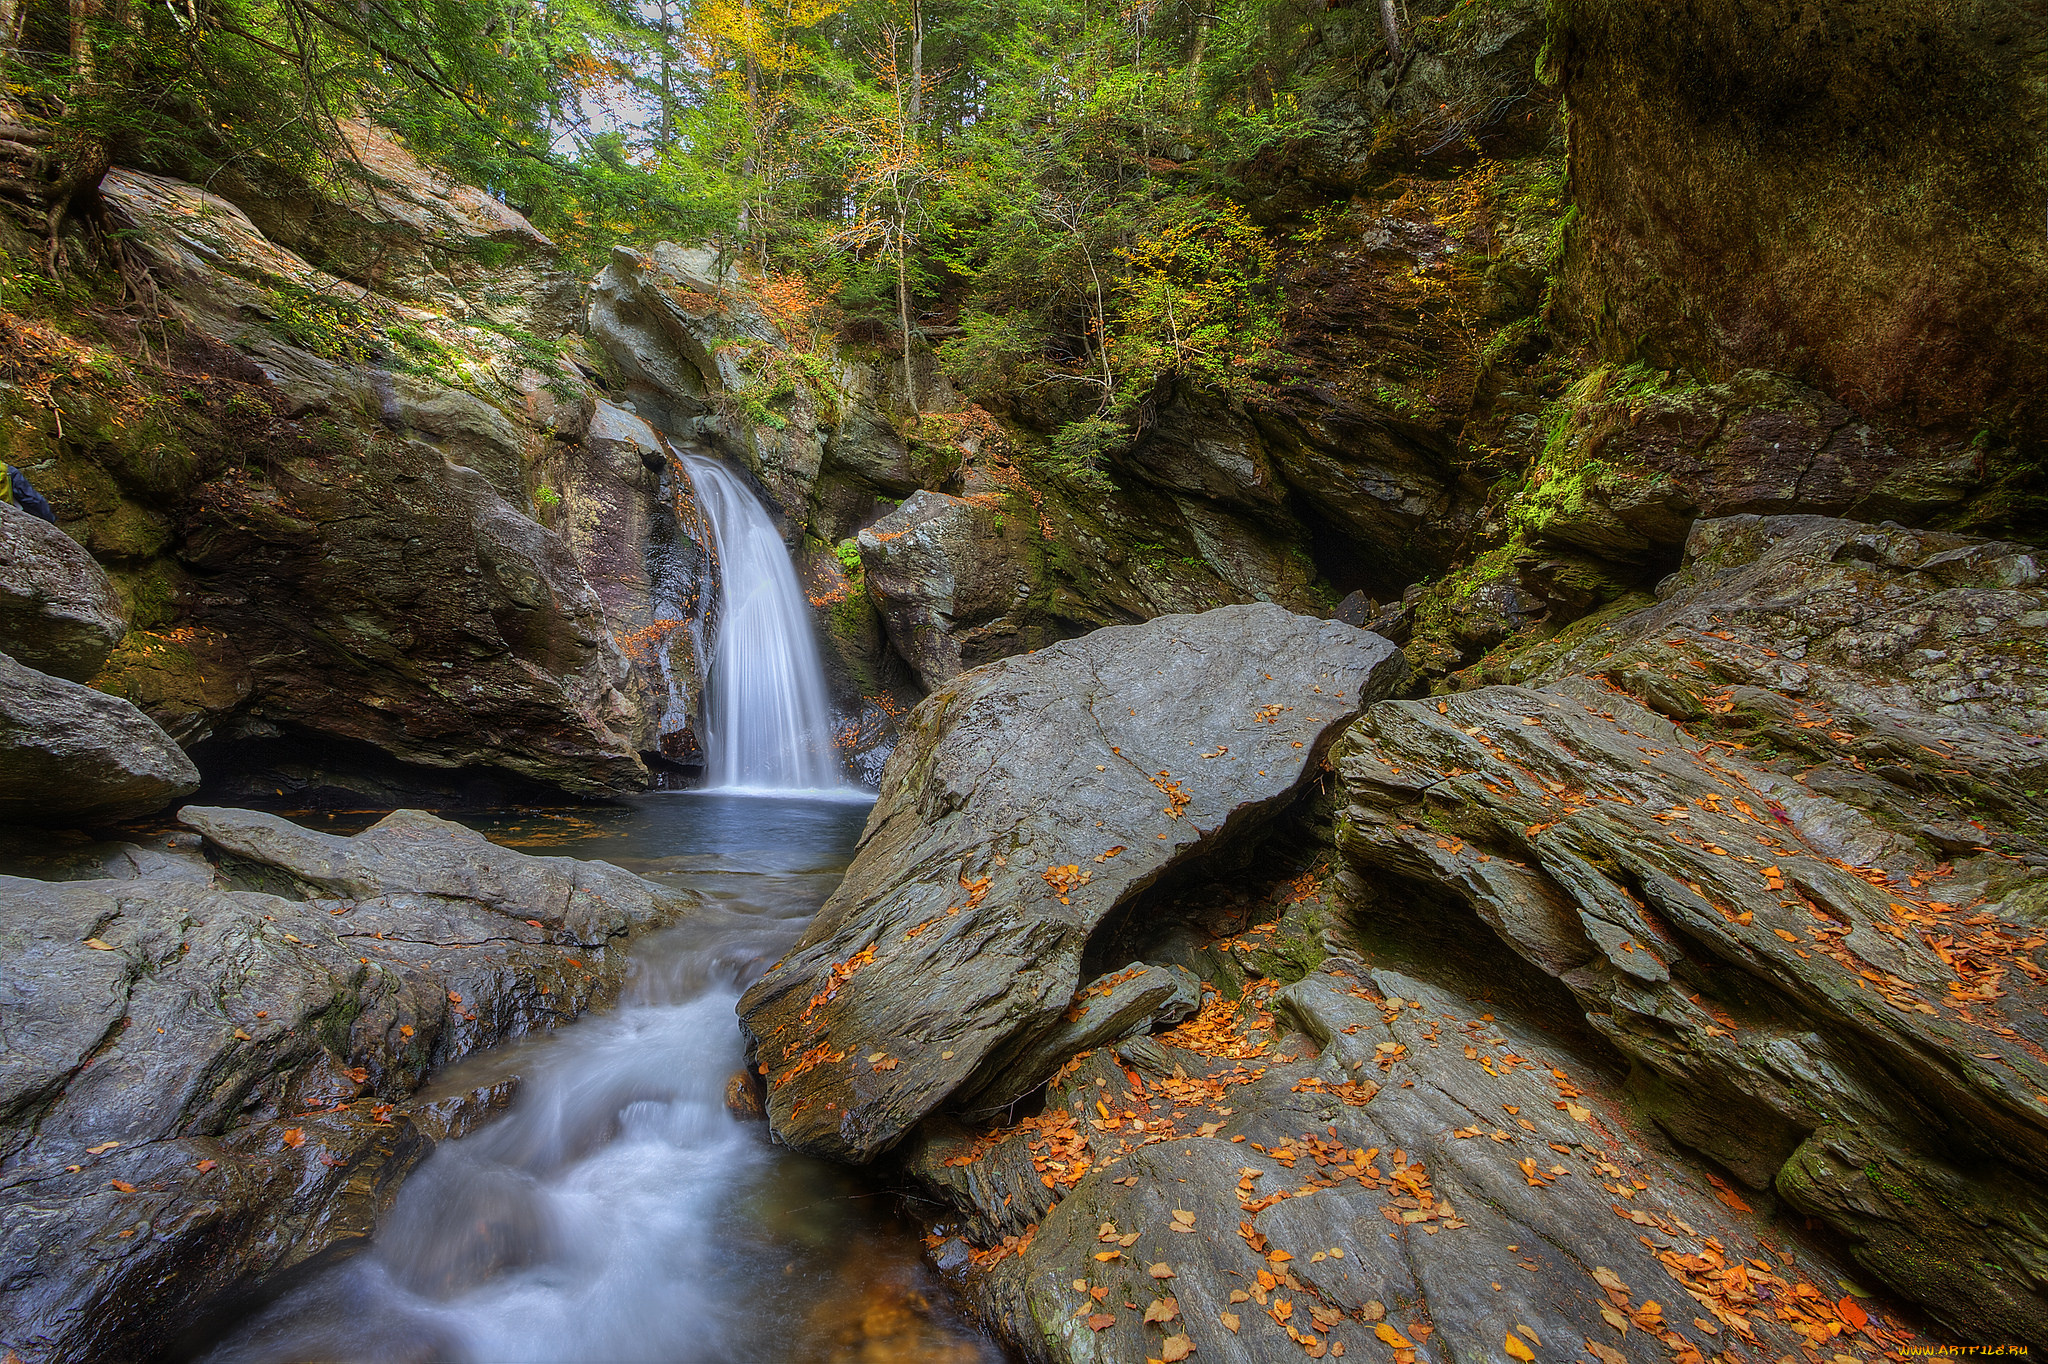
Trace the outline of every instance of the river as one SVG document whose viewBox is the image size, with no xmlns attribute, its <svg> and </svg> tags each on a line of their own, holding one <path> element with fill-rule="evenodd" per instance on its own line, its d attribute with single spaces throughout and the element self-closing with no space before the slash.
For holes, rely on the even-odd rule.
<svg viewBox="0 0 2048 1364">
<path fill-rule="evenodd" d="M 494 840 L 527 852 L 599 858 L 704 896 L 705 917 L 640 940 L 620 1006 L 544 1036 L 468 1059 L 435 1080 L 436 1088 L 458 1088 L 516 1073 L 519 1088 L 507 1114 L 435 1152 L 407 1181 L 367 1251 L 317 1274 L 247 1320 L 207 1357 L 214 1364 L 281 1364 L 315 1360 L 449 1364 L 682 1364 L 699 1361 L 995 1362 L 1003 1355 L 955 1310 L 920 1255 L 916 1228 L 896 1215 L 896 1197 L 864 1176 L 771 1146 L 764 1125 L 738 1122 L 723 1106 L 724 1085 L 744 1060 L 733 1008 L 742 987 L 786 949 L 841 876 L 867 812 L 867 799 L 681 794 L 643 796 L 614 806 L 461 817 Z M 307 816 L 311 826 L 350 833 L 349 821 Z"/>
</svg>

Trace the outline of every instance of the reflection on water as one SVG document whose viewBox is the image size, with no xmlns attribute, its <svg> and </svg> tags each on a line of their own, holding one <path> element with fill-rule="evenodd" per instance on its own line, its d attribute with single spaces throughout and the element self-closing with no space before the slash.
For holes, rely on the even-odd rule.
<svg viewBox="0 0 2048 1364">
<path fill-rule="evenodd" d="M 646 797 L 617 809 L 508 812 L 465 820 L 497 841 L 532 850 L 601 858 L 704 895 L 705 915 L 642 941 L 619 1009 L 465 1064 L 449 1080 L 510 1068 L 524 1079 L 510 1114 L 439 1150 L 410 1178 L 370 1249 L 271 1305 L 209 1356 L 220 1364 L 283 1364 L 287 1361 L 545 1362 L 890 1361 L 972 1364 L 1002 1356 L 946 1306 L 917 1252 L 914 1229 L 892 1219 L 889 1198 L 851 1172 L 769 1146 L 762 1127 L 738 1124 L 723 1108 L 724 1083 L 743 1061 L 733 1009 L 741 988 L 791 943 L 840 875 L 867 808 L 847 802 L 683 795 Z"/>
</svg>

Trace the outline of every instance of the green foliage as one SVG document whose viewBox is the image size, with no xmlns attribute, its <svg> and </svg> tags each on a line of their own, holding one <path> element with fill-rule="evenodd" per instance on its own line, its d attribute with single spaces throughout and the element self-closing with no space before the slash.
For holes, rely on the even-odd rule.
<svg viewBox="0 0 2048 1364">
<path fill-rule="evenodd" d="M 336 296 L 319 293 L 280 279 L 264 295 L 276 319 L 272 327 L 284 341 L 332 361 L 361 362 L 372 354 L 374 347 L 371 320 L 355 302 Z"/>
<path fill-rule="evenodd" d="M 1116 253 L 1126 268 L 1116 281 L 1121 306 L 1109 349 L 1115 368 L 1127 376 L 1123 405 L 1142 395 L 1158 377 L 1187 374 L 1222 392 L 1243 396 L 1257 388 L 1256 368 L 1268 361 L 1281 336 L 1276 247 L 1237 204 L 1212 198 L 1181 198 L 1164 204 L 1155 228 Z"/>
<path fill-rule="evenodd" d="M 834 548 L 835 555 L 849 574 L 856 574 L 862 571 L 862 562 L 857 541 L 852 538 L 841 540 Z"/>
<path fill-rule="evenodd" d="M 938 349 L 938 359 L 950 377 L 968 393 L 977 397 L 1010 392 L 1022 384 L 1045 355 L 1047 342 L 1038 319 L 1027 313 L 995 314 L 971 309 L 960 316 L 961 334 L 944 342 Z"/>
<path fill-rule="evenodd" d="M 462 359 L 461 353 L 418 326 L 408 323 L 400 323 L 385 328 L 385 335 L 397 350 L 391 358 L 392 367 L 401 371 L 453 383 L 459 377 L 456 372 Z"/>
<path fill-rule="evenodd" d="M 1077 490 L 1098 493 L 1113 492 L 1116 486 L 1102 469 L 1107 460 L 1129 444 L 1132 432 L 1120 423 L 1101 417 L 1092 417 L 1066 424 L 1042 447 L 1030 455 L 1032 463 L 1041 471 Z"/>
</svg>

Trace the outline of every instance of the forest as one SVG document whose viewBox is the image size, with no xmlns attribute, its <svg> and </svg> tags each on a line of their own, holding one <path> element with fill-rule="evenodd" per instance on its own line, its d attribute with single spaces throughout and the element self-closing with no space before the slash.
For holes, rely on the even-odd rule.
<svg viewBox="0 0 2048 1364">
<path fill-rule="evenodd" d="M 0 1363 L 1265 1364 L 1876 1364 L 2048 1344 L 2048 235 L 2048 0 L 0 0 Z"/>
</svg>

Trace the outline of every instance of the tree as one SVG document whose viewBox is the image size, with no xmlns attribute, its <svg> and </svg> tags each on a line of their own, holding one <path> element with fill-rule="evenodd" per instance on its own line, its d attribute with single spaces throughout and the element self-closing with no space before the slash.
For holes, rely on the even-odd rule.
<svg viewBox="0 0 2048 1364">
<path fill-rule="evenodd" d="M 924 85 L 933 77 L 921 69 L 921 56 L 908 74 L 901 65 L 903 34 L 893 25 L 885 25 L 878 40 L 866 47 L 867 69 L 873 83 L 864 106 L 840 112 L 837 129 L 856 151 L 848 184 L 857 209 L 852 221 L 832 234 L 833 242 L 855 251 L 872 250 L 893 260 L 906 399 L 914 415 L 918 412 L 908 259 L 925 216 L 929 192 L 954 178 L 918 137 L 917 110 L 921 107 Z"/>
</svg>

